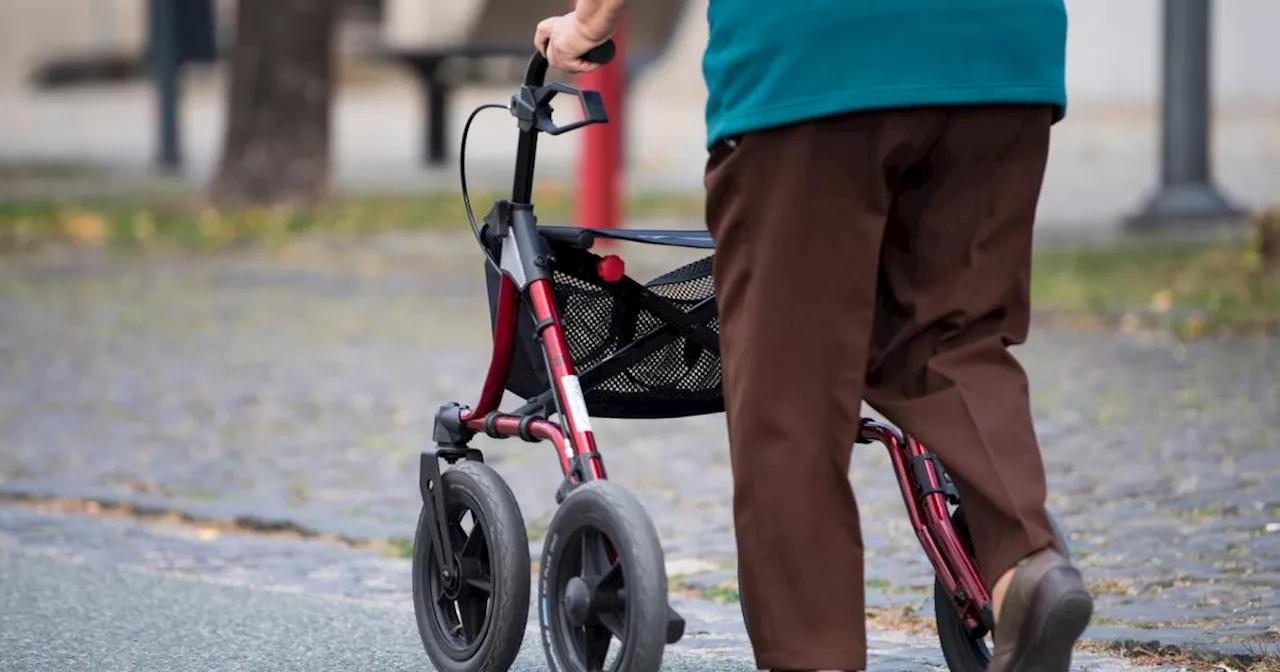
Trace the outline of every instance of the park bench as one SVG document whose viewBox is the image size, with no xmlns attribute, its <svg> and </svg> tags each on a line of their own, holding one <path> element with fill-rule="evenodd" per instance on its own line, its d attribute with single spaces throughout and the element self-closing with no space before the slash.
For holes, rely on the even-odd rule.
<svg viewBox="0 0 1280 672">
<path fill-rule="evenodd" d="M 408 67 L 417 80 L 425 99 L 424 162 L 433 165 L 445 164 L 448 117 L 452 90 L 465 83 L 518 82 L 531 53 L 535 25 L 544 18 L 570 10 L 570 0 L 384 0 L 383 14 L 385 57 Z M 629 83 L 660 58 L 672 40 L 684 12 L 685 0 L 648 0 L 628 7 L 625 41 L 625 78 Z"/>
</svg>

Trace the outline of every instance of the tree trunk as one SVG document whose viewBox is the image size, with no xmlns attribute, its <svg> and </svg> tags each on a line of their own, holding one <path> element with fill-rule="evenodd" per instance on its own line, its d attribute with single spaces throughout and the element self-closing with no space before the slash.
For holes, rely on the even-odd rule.
<svg viewBox="0 0 1280 672">
<path fill-rule="evenodd" d="M 311 207 L 327 195 L 330 169 L 330 129 L 338 0 L 240 0 L 237 9 L 237 26 L 231 64 L 228 116 L 221 161 L 210 194 L 215 205 L 224 207 L 261 206 Z"/>
<path fill-rule="evenodd" d="M 1265 273 L 1280 274 L 1280 211 L 1262 213 L 1257 219 L 1258 237 L 1257 243 L 1261 269 Z"/>
</svg>

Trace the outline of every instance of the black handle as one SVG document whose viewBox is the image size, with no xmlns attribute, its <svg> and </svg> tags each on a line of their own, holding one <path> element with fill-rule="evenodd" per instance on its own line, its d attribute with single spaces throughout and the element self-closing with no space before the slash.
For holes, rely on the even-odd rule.
<svg viewBox="0 0 1280 672">
<path fill-rule="evenodd" d="M 593 48 L 581 57 L 583 60 L 594 64 L 605 65 L 611 62 L 616 54 L 616 46 L 613 40 L 611 39 Z"/>
<path fill-rule="evenodd" d="M 516 203 L 530 203 L 532 194 L 533 164 L 538 132 L 560 134 L 591 123 L 603 123 L 607 121 L 607 115 L 599 92 L 578 91 L 560 84 L 545 87 L 545 79 L 549 64 L 541 50 L 536 50 L 529 63 L 521 90 L 512 100 L 512 112 L 520 121 L 521 132 L 517 149 L 516 166 L 512 201 Z M 545 106 L 546 101 L 558 93 L 571 93 L 579 97 L 583 106 L 585 119 L 560 127 L 551 122 L 549 107 Z M 582 59 L 600 66 L 609 63 L 616 55 L 615 42 L 611 39 L 589 50 Z"/>
<path fill-rule="evenodd" d="M 541 51 L 535 51 L 527 69 L 524 84 L 528 86 L 538 87 L 544 85 L 548 62 Z M 581 58 L 588 62 L 600 65 L 608 64 L 616 56 L 616 47 L 615 42 L 611 39 L 587 51 Z"/>
</svg>

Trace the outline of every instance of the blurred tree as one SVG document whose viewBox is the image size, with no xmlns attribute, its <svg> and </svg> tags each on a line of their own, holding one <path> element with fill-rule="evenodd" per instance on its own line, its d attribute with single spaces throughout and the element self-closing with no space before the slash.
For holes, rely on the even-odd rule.
<svg viewBox="0 0 1280 672">
<path fill-rule="evenodd" d="M 334 86 L 336 29 L 340 0 L 239 0 L 232 56 L 227 124 L 220 164 L 209 192 L 216 206 L 231 207 L 251 205 L 308 207 L 323 199 L 329 189 L 331 101 Z"/>
<path fill-rule="evenodd" d="M 1258 251 L 1263 271 L 1269 273 L 1280 275 L 1280 210 L 1259 215 L 1257 223 L 1258 231 Z"/>
</svg>

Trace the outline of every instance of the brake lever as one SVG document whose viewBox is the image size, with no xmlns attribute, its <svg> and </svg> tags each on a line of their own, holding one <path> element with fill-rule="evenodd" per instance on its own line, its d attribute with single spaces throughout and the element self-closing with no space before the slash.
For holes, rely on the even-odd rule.
<svg viewBox="0 0 1280 672">
<path fill-rule="evenodd" d="M 518 95 L 512 99 L 512 113 L 519 120 L 520 130 L 526 132 L 534 128 L 543 133 L 550 135 L 559 135 L 587 125 L 608 122 L 608 116 L 601 93 L 594 91 L 582 91 L 558 82 L 537 87 L 522 87 Z M 572 95 L 580 101 L 583 113 L 583 119 L 562 126 L 555 124 L 552 119 L 553 109 L 549 102 L 558 94 Z"/>
<path fill-rule="evenodd" d="M 523 132 L 534 130 L 551 135 L 559 135 L 587 125 L 608 122 L 608 116 L 601 94 L 595 91 L 582 91 L 560 83 L 543 84 L 547 63 L 540 50 L 535 55 L 525 79 L 525 83 L 511 102 L 511 113 L 519 120 L 519 128 Z M 553 111 L 549 101 L 558 94 L 571 95 L 579 99 L 584 119 L 562 126 L 556 125 L 551 119 Z M 610 39 L 582 55 L 583 60 L 600 65 L 606 65 L 616 57 L 616 43 Z"/>
</svg>

